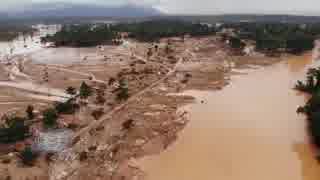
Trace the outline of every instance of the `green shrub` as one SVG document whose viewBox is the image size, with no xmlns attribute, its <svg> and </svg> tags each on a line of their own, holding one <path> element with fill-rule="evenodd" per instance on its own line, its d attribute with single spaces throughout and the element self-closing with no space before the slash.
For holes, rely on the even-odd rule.
<svg viewBox="0 0 320 180">
<path fill-rule="evenodd" d="M 76 95 L 76 93 L 77 93 L 75 88 L 70 86 L 70 88 L 69 86 L 66 90 L 66 93 L 70 95 Z"/>
<path fill-rule="evenodd" d="M 31 148 L 30 147 L 26 147 L 20 154 L 20 158 L 21 158 L 23 164 L 29 166 L 33 166 L 34 164 L 34 162 L 38 156 L 38 154 L 33 152 Z"/>
<path fill-rule="evenodd" d="M 52 108 L 50 108 L 46 110 L 43 113 L 43 122 L 45 127 L 48 128 L 52 128 L 56 126 L 57 124 L 58 114 L 56 110 Z"/>
<path fill-rule="evenodd" d="M 34 112 L 34 107 L 31 105 L 29 105 L 26 110 L 27 115 L 29 120 L 32 120 L 34 118 L 34 114 L 33 110 Z"/>
<path fill-rule="evenodd" d="M 59 102 L 55 104 L 55 108 L 57 112 L 57 113 L 62 114 L 73 114 L 79 109 L 79 105 L 75 103 L 72 102 L 72 100 L 68 100 L 67 102 Z"/>
<path fill-rule="evenodd" d="M 80 95 L 80 98 L 85 99 L 92 95 L 93 92 L 92 91 L 91 87 L 89 86 L 84 82 L 83 82 L 80 87 L 80 93 L 79 91 Z"/>
<path fill-rule="evenodd" d="M 13 117 L 11 118 L 7 118 L 6 123 L 6 125 L 2 127 L 0 127 L 0 143 L 13 143 L 19 141 L 21 141 L 30 136 L 29 129 L 29 125 L 28 127 L 25 123 L 26 119 L 25 118 L 17 117 Z"/>
<path fill-rule="evenodd" d="M 115 91 L 117 91 L 117 100 L 122 101 L 126 100 L 130 97 L 129 92 L 128 86 L 126 82 L 124 81 L 126 80 L 121 79 L 119 82 L 119 88 Z"/>
</svg>

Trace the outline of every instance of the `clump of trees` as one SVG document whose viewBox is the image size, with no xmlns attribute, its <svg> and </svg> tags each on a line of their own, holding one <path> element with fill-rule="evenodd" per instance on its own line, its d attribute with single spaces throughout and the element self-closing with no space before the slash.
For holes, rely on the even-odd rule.
<svg viewBox="0 0 320 180">
<path fill-rule="evenodd" d="M 0 143 L 9 144 L 9 143 L 13 143 L 19 141 L 21 141 L 29 137 L 30 137 L 29 128 L 28 124 L 27 126 L 26 123 L 26 118 L 18 117 L 9 117 L 6 119 L 6 123 L 0 127 Z"/>
<path fill-rule="evenodd" d="M 116 94 L 117 100 L 122 101 L 126 100 L 130 97 L 129 93 L 129 89 L 127 83 L 124 79 L 120 79 L 119 82 L 119 86 L 116 90 Z"/>
<path fill-rule="evenodd" d="M 318 91 L 320 86 L 320 68 L 310 68 L 307 73 L 306 82 L 298 81 L 295 87 L 297 90 L 312 94 Z"/>
<path fill-rule="evenodd" d="M 76 25 L 64 26 L 60 31 L 55 34 L 51 36 L 49 35 L 41 39 L 42 42 L 54 42 L 56 46 L 63 46 L 82 47 L 86 47 L 95 46 L 101 44 L 111 44 L 114 39 L 118 38 L 118 34 L 109 27 L 111 26 L 105 25 L 85 25 L 81 24 L 83 25 Z"/>
<path fill-rule="evenodd" d="M 14 24 L 10 24 L 6 22 L 7 23 L 2 23 L 0 29 L 0 41 L 11 41 L 18 37 L 21 34 L 25 35 L 30 34 L 31 34 L 36 30 L 31 27 L 32 26 L 22 25 Z"/>
<path fill-rule="evenodd" d="M 58 117 L 58 112 L 53 108 L 49 108 L 42 112 L 43 116 L 43 121 L 44 127 L 48 128 L 52 128 L 56 127 L 58 118 L 59 116 Z"/>
<path fill-rule="evenodd" d="M 55 104 L 55 110 L 56 110 L 58 114 L 73 114 L 80 108 L 78 104 L 74 103 L 74 100 L 72 99 L 67 100 L 69 101 L 63 102 L 59 102 Z"/>
<path fill-rule="evenodd" d="M 188 21 L 170 20 L 152 20 L 150 21 L 146 21 L 137 23 L 125 24 L 119 24 L 112 27 L 115 31 L 122 32 L 129 32 L 129 37 L 136 39 L 140 41 L 145 41 L 150 42 L 159 40 L 160 38 L 173 37 L 180 37 L 184 38 L 185 35 L 197 36 L 201 36 L 215 34 L 216 30 L 212 27 L 206 24 L 187 22 Z"/>
<path fill-rule="evenodd" d="M 77 92 L 76 88 L 75 88 L 71 86 L 66 89 L 66 93 L 72 96 L 76 95 L 77 93 Z"/>
<path fill-rule="evenodd" d="M 36 158 L 37 160 L 38 154 L 34 152 L 33 152 L 31 148 L 30 147 L 26 147 L 20 154 L 20 156 L 19 156 L 23 164 L 27 166 L 33 166 L 35 162 Z"/>
<path fill-rule="evenodd" d="M 311 97 L 304 106 L 298 108 L 297 112 L 299 113 L 303 113 L 307 116 L 309 133 L 313 142 L 316 146 L 318 148 L 320 148 L 320 68 L 313 68 L 309 70 L 307 74 L 307 78 L 306 82 L 298 81 L 298 82 L 295 88 L 303 92 L 307 93 L 311 95 Z"/>
<path fill-rule="evenodd" d="M 224 28 L 233 28 L 237 37 L 241 39 L 245 39 L 252 40 L 256 42 L 256 49 L 259 51 L 273 51 L 271 52 L 279 51 L 283 51 L 296 54 L 301 53 L 307 50 L 311 50 L 314 45 L 314 41 L 320 33 L 320 24 L 304 24 L 274 23 L 259 23 L 254 22 L 250 23 L 236 23 L 228 24 L 224 25 Z"/>
<path fill-rule="evenodd" d="M 237 37 L 232 37 L 229 39 L 230 45 L 231 47 L 237 49 L 243 49 L 245 47 L 245 43 L 243 43 L 241 39 Z"/>
<path fill-rule="evenodd" d="M 26 110 L 27 116 L 29 120 L 32 120 L 33 119 L 35 115 L 34 114 L 34 107 L 32 105 L 28 105 L 27 109 Z"/>
<path fill-rule="evenodd" d="M 84 82 L 82 82 L 82 85 L 81 83 L 79 94 L 80 98 L 85 99 L 92 95 L 93 91 L 91 87 Z"/>
</svg>

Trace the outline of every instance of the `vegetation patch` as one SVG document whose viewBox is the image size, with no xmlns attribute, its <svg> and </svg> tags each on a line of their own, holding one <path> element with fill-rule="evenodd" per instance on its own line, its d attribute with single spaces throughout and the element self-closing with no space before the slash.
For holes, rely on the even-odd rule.
<svg viewBox="0 0 320 180">
<path fill-rule="evenodd" d="M 313 144 L 319 149 L 320 149 L 320 68 L 313 68 L 308 70 L 306 82 L 298 81 L 295 88 L 300 91 L 307 93 L 311 95 L 311 97 L 304 106 L 298 108 L 297 112 L 299 113 L 303 113 L 307 116 L 308 126 L 308 130 Z"/>
</svg>

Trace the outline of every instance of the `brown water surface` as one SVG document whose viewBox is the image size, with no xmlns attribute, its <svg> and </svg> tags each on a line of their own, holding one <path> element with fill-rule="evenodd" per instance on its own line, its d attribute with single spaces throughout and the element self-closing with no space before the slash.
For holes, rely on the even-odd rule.
<svg viewBox="0 0 320 180">
<path fill-rule="evenodd" d="M 292 89 L 297 79 L 303 79 L 307 68 L 311 65 L 311 54 L 295 58 L 291 58 L 275 65 L 261 68 L 250 72 L 246 75 L 233 76 L 230 85 L 219 91 L 212 92 L 190 91 L 184 93 L 197 97 L 197 102 L 186 107 L 189 111 L 190 122 L 180 135 L 176 143 L 159 155 L 145 158 L 141 160 L 141 164 L 146 173 L 146 180 L 314 180 L 320 178 L 320 169 L 312 154 L 306 137 L 304 116 L 295 114 L 297 107 L 304 104 L 306 98 Z M 202 105 L 201 100 L 205 101 Z"/>
</svg>

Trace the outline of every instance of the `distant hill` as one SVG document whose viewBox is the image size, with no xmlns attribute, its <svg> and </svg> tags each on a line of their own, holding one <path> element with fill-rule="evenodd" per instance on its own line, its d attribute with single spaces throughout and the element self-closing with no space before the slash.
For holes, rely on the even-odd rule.
<svg viewBox="0 0 320 180">
<path fill-rule="evenodd" d="M 223 15 L 198 15 L 200 16 L 194 15 L 170 15 L 165 17 L 167 19 L 174 19 L 192 21 L 196 21 L 212 23 L 221 22 L 231 23 L 244 22 L 254 22 L 275 23 L 280 23 L 278 22 L 287 23 L 320 23 L 320 16 L 311 16 L 291 15 L 287 15 L 277 14 L 273 15 L 253 14 L 225 14 Z M 158 17 L 162 20 L 163 17 Z"/>
<path fill-rule="evenodd" d="M 154 16 L 158 16 L 162 14 L 161 12 L 153 8 L 149 7 L 143 7 L 132 5 L 127 5 L 116 7 L 110 7 L 94 5 L 89 5 L 66 3 L 35 3 L 20 9 L 8 11 L 9 16 L 15 18 L 45 18 L 50 17 L 50 18 L 73 17 L 141 17 Z"/>
</svg>

